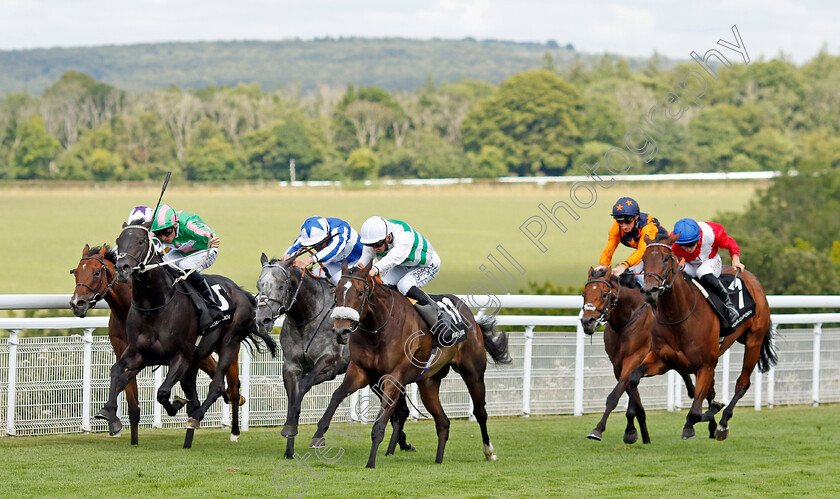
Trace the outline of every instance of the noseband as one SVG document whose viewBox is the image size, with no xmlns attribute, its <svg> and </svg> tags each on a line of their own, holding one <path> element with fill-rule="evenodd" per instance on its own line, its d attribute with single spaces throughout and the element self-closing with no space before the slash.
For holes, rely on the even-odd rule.
<svg viewBox="0 0 840 499">
<path fill-rule="evenodd" d="M 599 279 L 591 279 L 585 285 L 585 287 L 591 284 L 599 283 L 604 284 L 609 288 L 610 298 L 606 303 L 603 308 L 599 308 L 590 302 L 586 302 L 583 306 L 583 311 L 595 311 L 601 314 L 597 319 L 598 324 L 605 324 L 610 314 L 617 304 L 618 302 L 621 289 L 620 282 L 618 286 L 617 292 L 613 293 L 613 286 L 609 280 Z"/>
<path fill-rule="evenodd" d="M 645 279 L 649 276 L 656 278 L 659 282 L 659 285 L 655 289 L 661 292 L 665 292 L 671 289 L 677 276 L 677 273 L 675 269 L 675 262 L 670 245 L 662 243 L 657 243 L 648 243 L 646 247 L 653 247 L 658 246 L 667 248 L 669 253 L 669 264 L 668 271 L 663 277 L 657 273 L 648 271 L 648 269 L 645 269 Z"/>
<path fill-rule="evenodd" d="M 336 306 L 331 314 L 331 318 L 335 320 L 340 319 L 348 319 L 355 323 L 354 327 L 351 331 L 351 333 L 357 330 L 374 334 L 379 333 L 388 323 L 391 317 L 393 311 L 395 300 L 392 292 L 391 296 L 392 300 L 388 317 L 382 325 L 372 330 L 368 330 L 361 327 L 361 318 L 365 305 L 369 300 L 376 287 L 376 280 L 372 279 L 372 285 L 369 284 L 367 278 L 349 275 L 343 275 L 341 279 L 350 279 L 360 281 L 364 283 L 364 289 L 363 298 L 360 306 L 356 309 L 348 307 L 340 307 Z M 336 289 L 336 297 L 338 294 L 338 286 Z"/>
<path fill-rule="evenodd" d="M 86 288 L 94 294 L 93 298 L 89 302 L 91 308 L 94 308 L 97 302 L 103 298 L 108 292 L 116 281 L 116 273 L 114 272 L 113 278 L 110 280 L 102 291 L 94 290 L 92 287 L 85 283 L 81 282 L 76 283 L 77 288 L 81 286 Z M 104 270 L 104 275 L 100 274 L 100 285 L 107 280 L 110 270 L 105 261 L 97 255 L 94 256 L 90 256 L 84 257 L 80 260 L 96 260 L 101 264 Z"/>
<path fill-rule="evenodd" d="M 142 262 L 132 254 L 126 253 L 117 253 L 116 258 L 118 260 L 127 257 L 132 258 L 137 264 L 137 266 L 132 268 L 133 271 L 138 271 L 142 272 L 152 259 L 154 255 L 154 245 L 152 238 L 151 231 L 143 225 L 129 225 L 123 228 L 122 232 L 129 229 L 139 228 L 145 231 L 146 238 L 145 242 L 147 246 L 146 254 Z"/>
<path fill-rule="evenodd" d="M 260 293 L 256 298 L 258 306 L 268 306 L 272 314 L 272 320 L 275 320 L 290 310 L 295 303 L 303 282 L 305 272 L 303 272 L 294 293 L 291 292 L 291 286 L 286 286 L 286 303 L 284 304 L 283 300 L 279 300 L 272 298 Z M 272 264 L 266 264 L 262 268 L 279 268 L 291 285 L 291 274 L 282 265 Z M 279 306 L 276 313 L 271 307 L 269 302 L 278 304 Z M 315 318 L 313 316 L 307 323 Z"/>
</svg>

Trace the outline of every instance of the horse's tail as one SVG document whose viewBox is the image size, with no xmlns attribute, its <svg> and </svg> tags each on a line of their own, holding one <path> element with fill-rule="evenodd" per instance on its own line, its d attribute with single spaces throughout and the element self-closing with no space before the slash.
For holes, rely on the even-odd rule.
<svg viewBox="0 0 840 499">
<path fill-rule="evenodd" d="M 508 337 L 505 332 L 496 330 L 494 328 L 496 320 L 494 316 L 483 316 L 476 320 L 482 333 L 486 351 L 489 353 L 495 364 L 510 364 L 512 359 L 509 353 L 508 342 Z"/>
<path fill-rule="evenodd" d="M 773 339 L 774 333 L 774 329 L 771 323 L 762 342 L 760 355 L 758 361 L 758 366 L 759 372 L 764 373 L 768 372 L 771 367 L 777 364 L 777 355 L 775 349 Z"/>
</svg>

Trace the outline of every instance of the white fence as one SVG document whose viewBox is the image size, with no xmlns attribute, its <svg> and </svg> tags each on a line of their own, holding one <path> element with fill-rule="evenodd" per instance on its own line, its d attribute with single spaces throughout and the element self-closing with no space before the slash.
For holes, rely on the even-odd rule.
<svg viewBox="0 0 840 499">
<path fill-rule="evenodd" d="M 9 330 L 9 338 L 0 338 L 0 435 L 26 435 L 106 430 L 106 424 L 90 417 L 107 401 L 110 367 L 115 360 L 107 336 L 93 336 L 94 329 L 107 327 L 107 317 L 0 318 L 0 329 Z M 583 333 L 576 312 L 569 315 L 498 315 L 498 326 L 509 333 L 512 365 L 489 368 L 486 376 L 488 412 L 491 416 L 600 413 L 606 397 L 615 384 L 612 367 L 605 353 L 601 332 L 587 338 Z M 780 404 L 815 404 L 840 401 L 840 327 L 824 328 L 825 324 L 840 324 L 840 313 L 782 314 L 776 312 L 792 308 L 814 308 L 840 310 L 840 296 L 770 296 L 779 364 L 767 374 L 754 373 L 749 395 L 756 410 Z M 240 359 L 241 390 L 247 401 L 241 409 L 241 425 L 245 431 L 251 425 L 279 425 L 285 421 L 286 397 L 282 381 L 282 358 L 272 359 L 265 353 L 252 353 L 243 348 Z M 144 369 L 139 376 L 142 427 L 170 428 L 183 427 L 187 415 L 168 417 L 155 401 L 155 393 L 166 373 L 166 367 L 155 370 Z M 689 405 L 680 379 L 672 372 L 667 375 L 642 380 L 641 393 L 645 408 L 676 410 Z M 582 304 L 580 296 L 528 296 L 504 295 L 496 297 L 470 297 L 473 303 L 488 304 L 495 299 L 503 309 L 528 308 L 579 310 Z M 738 343 L 720 359 L 716 375 L 717 400 L 729 401 L 740 369 L 744 348 Z M 441 385 L 441 399 L 449 417 L 469 417 L 473 408 L 461 378 L 452 373 Z M 34 309 L 67 308 L 69 295 L 0 295 L 0 309 Z M 315 387 L 303 401 L 301 424 L 317 422 L 341 378 Z M 352 418 L 363 422 L 376 413 L 378 401 L 363 390 L 359 398 L 351 397 L 337 413 L 337 422 Z M 207 412 L 205 426 L 219 426 L 229 421 L 229 407 L 219 401 Z M 63 337 L 20 337 L 23 329 L 78 329 L 82 333 Z M 408 392 L 417 409 L 412 408 L 412 417 L 426 417 L 415 387 Z M 209 378 L 200 374 L 200 395 L 205 395 Z M 120 414 L 126 421 L 127 415 L 121 403 Z"/>
</svg>

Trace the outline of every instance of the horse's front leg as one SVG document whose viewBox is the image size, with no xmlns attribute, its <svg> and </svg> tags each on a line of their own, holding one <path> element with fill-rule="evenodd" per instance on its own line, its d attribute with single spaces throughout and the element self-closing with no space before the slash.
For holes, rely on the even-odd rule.
<svg viewBox="0 0 840 499">
<path fill-rule="evenodd" d="M 130 347 L 125 350 L 120 358 L 111 368 L 111 384 L 109 394 L 109 398 L 105 405 L 96 413 L 95 418 L 109 421 L 109 434 L 113 436 L 119 436 L 123 426 L 117 414 L 117 400 L 119 393 L 123 391 L 131 380 L 134 380 L 136 376 L 145 365 L 142 356 L 134 349 Z"/>
<path fill-rule="evenodd" d="M 331 398 L 330 403 L 322 417 L 318 422 L 317 429 L 310 444 L 310 448 L 320 448 L 325 446 L 325 440 L 324 435 L 329 428 L 332 419 L 336 410 L 345 398 L 369 383 L 369 378 L 365 371 L 355 364 L 351 362 L 349 365 L 342 384 L 336 389 Z"/>
<path fill-rule="evenodd" d="M 375 468 L 376 454 L 379 446 L 384 439 L 385 428 L 396 408 L 401 397 L 404 393 L 405 389 L 402 383 L 395 377 L 391 375 L 385 375 L 377 384 L 380 394 L 381 402 L 381 406 L 371 432 L 371 438 L 372 442 L 369 460 L 366 466 L 368 468 Z"/>
<path fill-rule="evenodd" d="M 333 355 L 324 355 L 317 360 L 312 370 L 300 379 L 298 374 L 294 379 L 299 379 L 292 391 L 289 391 L 289 399 L 290 403 L 287 416 L 287 420 L 280 435 L 286 437 L 294 437 L 297 433 L 302 401 L 304 397 L 312 387 L 321 383 L 334 379 L 337 375 L 337 365 L 339 358 Z"/>
<path fill-rule="evenodd" d="M 693 399 L 691 407 L 686 417 L 686 422 L 682 434 L 683 439 L 693 438 L 695 435 L 694 425 L 703 419 L 702 409 L 705 401 L 710 390 L 713 389 L 714 377 L 714 365 L 710 366 L 707 365 L 700 368 L 696 373 L 696 385 L 695 398 Z"/>
</svg>

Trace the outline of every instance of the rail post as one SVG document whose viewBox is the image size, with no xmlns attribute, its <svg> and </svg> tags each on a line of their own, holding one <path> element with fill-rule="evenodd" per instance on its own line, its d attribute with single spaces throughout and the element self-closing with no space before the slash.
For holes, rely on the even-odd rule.
<svg viewBox="0 0 840 499">
<path fill-rule="evenodd" d="M 93 332 L 94 328 L 85 328 L 82 340 L 83 342 L 83 373 L 81 429 L 84 432 L 91 432 L 92 430 L 90 422 L 91 418 L 91 396 L 92 374 L 92 354 Z"/>
</svg>

